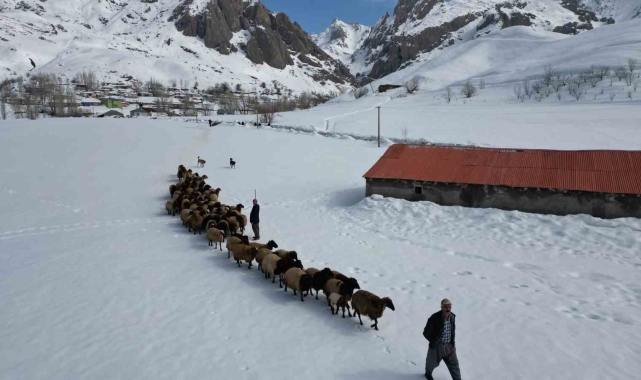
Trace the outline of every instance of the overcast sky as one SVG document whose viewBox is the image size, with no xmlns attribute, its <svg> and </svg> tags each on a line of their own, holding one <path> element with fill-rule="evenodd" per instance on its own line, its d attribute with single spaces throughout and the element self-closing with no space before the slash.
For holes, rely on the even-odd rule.
<svg viewBox="0 0 641 380">
<path fill-rule="evenodd" d="M 296 21 L 309 33 L 316 33 L 320 32 L 330 25 L 333 20 L 337 18 L 347 22 L 355 22 L 371 26 L 388 10 L 391 15 L 398 0 L 260 0 L 270 11 L 281 11 L 287 13 L 292 21 Z"/>
</svg>

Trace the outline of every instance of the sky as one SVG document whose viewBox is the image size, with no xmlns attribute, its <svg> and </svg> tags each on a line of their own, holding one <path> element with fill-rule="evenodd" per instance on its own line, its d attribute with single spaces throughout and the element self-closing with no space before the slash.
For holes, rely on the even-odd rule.
<svg viewBox="0 0 641 380">
<path fill-rule="evenodd" d="M 356 22 L 370 26 L 374 24 L 387 11 L 391 14 L 398 0 L 260 0 L 270 11 L 281 11 L 287 13 L 292 21 L 296 21 L 309 33 L 319 33 L 329 26 L 335 18 L 339 18 L 344 21 L 349 22 Z"/>
</svg>

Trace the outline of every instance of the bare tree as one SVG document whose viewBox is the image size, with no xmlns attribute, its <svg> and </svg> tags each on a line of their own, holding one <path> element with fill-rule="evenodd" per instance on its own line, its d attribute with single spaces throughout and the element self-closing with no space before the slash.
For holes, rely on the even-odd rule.
<svg viewBox="0 0 641 380">
<path fill-rule="evenodd" d="M 461 93 L 464 97 L 469 98 L 473 97 L 477 93 L 477 89 L 475 85 L 471 82 L 468 80 L 461 90 Z"/>
<path fill-rule="evenodd" d="M 6 120 L 7 118 L 7 109 L 6 105 L 8 100 L 10 96 L 10 82 L 3 82 L 2 86 L 0 88 L 0 116 L 2 120 Z"/>
<path fill-rule="evenodd" d="M 569 85 L 568 90 L 569 94 L 573 97 L 578 101 L 579 100 L 583 97 L 584 93 L 576 83 L 573 83 Z"/>
<path fill-rule="evenodd" d="M 16 96 L 17 97 L 12 97 L 11 101 L 10 99 L 10 104 L 14 114 L 15 119 L 19 119 L 23 117 L 25 112 L 25 107 L 22 103 L 22 99 L 21 99 Z"/>
<path fill-rule="evenodd" d="M 554 80 L 551 84 L 552 89 L 556 92 L 558 92 L 561 88 L 563 85 L 563 83 L 562 82 L 558 80 Z"/>
<path fill-rule="evenodd" d="M 352 95 L 353 95 L 355 99 L 359 99 L 368 94 L 369 93 L 369 89 L 367 86 L 363 86 L 352 91 Z"/>
<path fill-rule="evenodd" d="M 529 80 L 528 79 L 524 79 L 526 80 L 523 80 L 523 84 L 522 86 L 524 95 L 528 97 L 528 99 L 531 99 L 533 93 L 531 85 Z"/>
<path fill-rule="evenodd" d="M 557 90 L 556 96 L 559 101 L 563 100 L 562 99 L 562 92 L 558 91 Z"/>
<path fill-rule="evenodd" d="M 453 97 L 453 92 L 451 88 L 449 87 L 448 86 L 443 94 L 443 98 L 448 102 L 446 103 L 450 103 Z"/>
<path fill-rule="evenodd" d="M 625 77 L 624 75 L 625 82 L 627 86 L 631 86 L 633 81 L 633 75 L 630 73 L 626 73 Z"/>
<path fill-rule="evenodd" d="M 408 135 L 408 129 L 405 125 L 405 127 L 403 127 L 401 131 L 401 136 L 402 134 L 403 139 L 407 139 Z"/>
<path fill-rule="evenodd" d="M 525 99 L 523 92 L 523 88 L 521 84 L 516 84 L 513 89 L 514 95 L 516 96 L 517 100 L 519 100 L 522 102 L 524 102 L 524 97 Z"/>
<path fill-rule="evenodd" d="M 534 81 L 534 83 L 532 83 L 531 87 L 534 92 L 538 94 L 539 92 L 540 94 L 541 89 L 544 88 L 544 87 L 540 81 Z"/>
<path fill-rule="evenodd" d="M 616 94 L 611 94 L 610 96 L 610 100 L 613 101 L 616 96 Z"/>
<path fill-rule="evenodd" d="M 635 91 L 636 93 L 639 83 L 638 79 L 637 81 L 634 81 L 632 86 L 633 86 L 634 93 Z"/>
<path fill-rule="evenodd" d="M 539 93 L 535 95 L 535 99 L 537 102 L 541 102 L 545 97 L 546 96 L 542 93 Z"/>
<path fill-rule="evenodd" d="M 229 92 L 230 90 L 230 86 L 228 82 L 224 82 L 220 84 L 220 88 L 222 91 L 223 92 Z"/>
<path fill-rule="evenodd" d="M 266 103 L 265 103 L 259 107 L 259 112 L 261 115 L 261 122 L 266 124 L 271 125 L 277 116 L 276 112 L 277 112 L 278 105 L 272 102 L 268 102 Z"/>
<path fill-rule="evenodd" d="M 608 76 L 610 72 L 610 68 L 606 66 L 603 66 L 596 69 L 594 75 L 598 77 L 601 81 L 605 79 L 604 78 Z"/>
<path fill-rule="evenodd" d="M 638 60 L 634 58 L 629 58 L 627 61 L 628 69 L 631 75 L 633 74 L 637 66 L 638 62 Z"/>
<path fill-rule="evenodd" d="M 549 86 L 552 82 L 556 74 L 555 70 L 553 69 L 551 65 L 546 65 L 544 68 L 544 74 L 543 72 L 542 82 L 545 86 Z"/>
<path fill-rule="evenodd" d="M 620 82 L 628 73 L 628 69 L 622 66 L 620 66 L 616 68 L 615 67 L 614 74 L 618 79 Z"/>
<path fill-rule="evenodd" d="M 589 82 L 593 88 L 597 86 L 597 84 L 601 81 L 600 77 L 596 75 L 593 75 L 588 78 Z"/>
<path fill-rule="evenodd" d="M 238 92 L 242 92 L 242 85 L 239 83 L 238 82 L 235 86 L 235 90 Z"/>
<path fill-rule="evenodd" d="M 481 79 L 479 84 L 479 88 L 480 90 L 484 90 L 486 87 L 486 83 L 485 79 Z"/>
<path fill-rule="evenodd" d="M 420 90 L 421 78 L 418 76 L 414 76 L 413 78 L 405 82 L 404 85 L 405 89 L 408 94 L 412 94 L 418 90 L 419 88 Z"/>
<path fill-rule="evenodd" d="M 169 83 L 170 87 L 175 88 L 179 85 L 178 84 L 176 80 L 177 79 L 171 79 Z M 180 79 L 180 83 L 182 87 L 182 79 Z"/>
<path fill-rule="evenodd" d="M 632 91 L 628 91 L 627 93 L 627 97 L 631 100 L 632 100 Z"/>
</svg>

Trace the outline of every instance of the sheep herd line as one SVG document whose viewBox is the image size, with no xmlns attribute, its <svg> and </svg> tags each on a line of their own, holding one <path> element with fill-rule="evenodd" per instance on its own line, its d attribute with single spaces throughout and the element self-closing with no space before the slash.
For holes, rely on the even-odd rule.
<svg viewBox="0 0 641 380">
<path fill-rule="evenodd" d="M 378 330 L 378 319 L 382 317 L 385 308 L 395 309 L 391 299 L 387 297 L 382 298 L 360 288 L 357 280 L 330 269 L 304 268 L 297 252 L 280 249 L 273 251 L 279 246 L 272 239 L 266 243 L 249 242 L 249 237 L 243 234 L 247 223 L 247 216 L 242 213 L 244 206 L 240 204 L 233 206 L 225 205 L 219 202 L 220 188 L 213 188 L 204 182 L 208 178 L 180 165 L 177 172 L 178 182 L 169 186 L 171 199 L 166 202 L 166 214 L 174 216 L 179 213 L 184 227 L 195 235 L 205 233 L 211 247 L 222 250 L 222 244 L 226 243 L 229 258 L 233 257 L 239 268 L 242 262 L 248 263 L 247 268 L 251 270 L 254 260 L 266 279 L 271 278 L 273 284 L 278 276 L 280 286 L 286 292 L 288 288 L 292 289 L 295 296 L 299 292 L 301 301 L 311 293 L 318 301 L 318 294 L 322 289 L 332 313 L 337 315 L 341 308 L 344 319 L 346 308 L 349 318 L 358 315 L 361 326 L 363 325 L 361 315 L 367 316 L 375 322 L 370 326 Z"/>
</svg>

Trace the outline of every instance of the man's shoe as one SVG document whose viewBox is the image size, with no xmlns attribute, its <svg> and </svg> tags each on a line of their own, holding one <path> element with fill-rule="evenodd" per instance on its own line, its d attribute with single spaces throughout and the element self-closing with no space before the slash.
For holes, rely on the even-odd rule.
<svg viewBox="0 0 641 380">
<path fill-rule="evenodd" d="M 434 380 L 434 379 L 431 374 L 425 373 L 425 378 L 428 380 Z"/>
<path fill-rule="evenodd" d="M 259 240 L 259 237 L 253 237 L 252 240 L 255 240 L 253 241 L 258 240 Z"/>
</svg>

